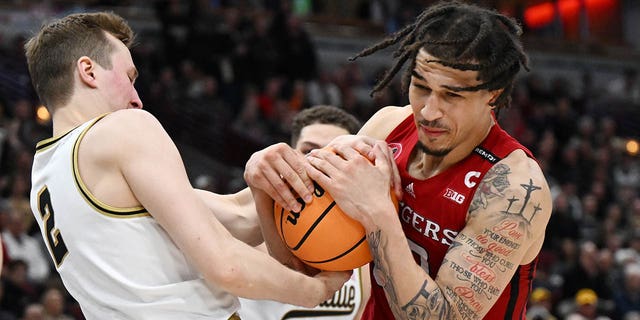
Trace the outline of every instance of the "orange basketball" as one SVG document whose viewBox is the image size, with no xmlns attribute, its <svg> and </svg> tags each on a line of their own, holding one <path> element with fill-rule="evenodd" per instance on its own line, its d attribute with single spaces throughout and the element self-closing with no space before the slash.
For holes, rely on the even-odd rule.
<svg viewBox="0 0 640 320">
<path fill-rule="evenodd" d="M 302 199 L 297 199 L 302 205 L 300 212 L 286 211 L 278 204 L 274 204 L 274 217 L 278 233 L 284 242 L 294 255 L 307 264 L 318 269 L 333 271 L 343 271 L 355 269 L 368 263 L 372 260 L 364 228 L 361 224 L 344 213 L 336 204 L 331 195 L 314 181 L 315 189 L 312 202 L 306 205 Z M 392 189 L 391 196 L 397 209 L 398 202 Z"/>
</svg>

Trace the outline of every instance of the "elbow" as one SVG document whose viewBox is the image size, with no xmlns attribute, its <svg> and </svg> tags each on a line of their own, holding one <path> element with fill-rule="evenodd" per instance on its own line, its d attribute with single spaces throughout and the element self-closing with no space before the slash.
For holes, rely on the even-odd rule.
<svg viewBox="0 0 640 320">
<path fill-rule="evenodd" d="M 235 295 L 241 295 L 242 289 L 241 287 L 249 285 L 244 272 L 242 264 L 232 260 L 225 260 L 229 262 L 222 265 L 209 266 L 210 271 L 206 277 L 209 282 L 218 287 L 220 287 L 229 292 Z"/>
</svg>

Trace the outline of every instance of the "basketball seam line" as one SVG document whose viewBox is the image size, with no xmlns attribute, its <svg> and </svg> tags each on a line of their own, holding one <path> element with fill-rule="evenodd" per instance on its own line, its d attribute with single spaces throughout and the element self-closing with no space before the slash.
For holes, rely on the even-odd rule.
<svg viewBox="0 0 640 320">
<path fill-rule="evenodd" d="M 363 236 L 354 246 L 337 256 L 326 260 L 321 261 L 317 261 L 303 260 L 303 261 L 316 264 L 330 262 L 338 259 L 348 254 L 354 250 L 361 244 L 362 244 L 364 240 L 365 242 L 366 236 Z"/>
<path fill-rule="evenodd" d="M 336 202 L 334 200 L 315 221 L 307 231 L 304 236 L 303 236 L 295 247 L 291 248 L 293 250 L 298 250 L 306 240 L 315 228 L 320 222 L 324 217 L 324 216 L 328 214 L 331 209 L 335 206 Z"/>
</svg>

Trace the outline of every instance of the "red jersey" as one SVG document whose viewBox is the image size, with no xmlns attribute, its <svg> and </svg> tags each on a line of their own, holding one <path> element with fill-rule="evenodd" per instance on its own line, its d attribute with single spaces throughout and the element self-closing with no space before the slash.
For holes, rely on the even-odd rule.
<svg viewBox="0 0 640 320">
<path fill-rule="evenodd" d="M 386 140 L 389 146 L 393 150 L 396 163 L 399 170 L 404 191 L 400 204 L 399 217 L 416 262 L 434 278 L 437 274 L 446 253 L 453 240 L 464 226 L 468 210 L 474 194 L 484 175 L 493 165 L 517 149 L 525 151 L 528 156 L 533 158 L 532 153 L 509 135 L 496 124 L 491 129 L 485 140 L 467 157 L 447 170 L 425 180 L 416 179 L 409 175 L 407 169 L 410 155 L 418 141 L 417 129 L 412 115 L 393 130 Z M 525 319 L 526 305 L 534 276 L 537 259 L 526 265 L 520 265 L 511 281 L 484 319 Z M 374 267 L 372 262 L 371 273 L 372 294 L 366 306 L 362 319 L 373 320 L 394 319 L 382 287 L 378 285 L 373 274 Z"/>
</svg>

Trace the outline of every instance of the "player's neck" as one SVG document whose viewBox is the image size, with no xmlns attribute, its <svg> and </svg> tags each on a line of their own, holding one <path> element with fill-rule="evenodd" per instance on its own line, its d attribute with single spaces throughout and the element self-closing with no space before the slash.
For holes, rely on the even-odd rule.
<svg viewBox="0 0 640 320">
<path fill-rule="evenodd" d="M 57 137 L 62 135 L 82 124 L 105 113 L 105 112 L 98 108 L 90 109 L 84 109 L 71 104 L 59 108 L 52 114 L 53 133 L 53 137 Z"/>
</svg>

